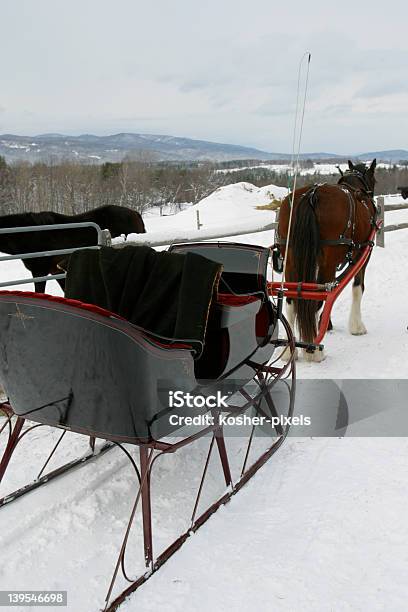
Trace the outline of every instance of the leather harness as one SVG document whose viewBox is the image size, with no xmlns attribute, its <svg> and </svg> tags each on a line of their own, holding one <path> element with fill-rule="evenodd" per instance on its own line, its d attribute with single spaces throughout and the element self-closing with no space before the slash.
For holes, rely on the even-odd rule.
<svg viewBox="0 0 408 612">
<path fill-rule="evenodd" d="M 368 184 L 363 173 L 355 169 L 345 173 L 339 180 L 336 186 L 344 192 L 348 196 L 349 209 L 349 213 L 345 228 L 338 239 L 328 239 L 319 241 L 321 245 L 332 246 L 344 245 L 349 247 L 346 255 L 344 261 L 337 266 L 337 271 L 341 271 L 346 266 L 355 262 L 358 257 L 353 257 L 353 251 L 359 251 L 368 245 L 373 246 L 373 241 L 356 242 L 354 239 L 356 204 L 361 203 L 369 212 L 369 207 L 366 200 L 366 197 L 372 208 L 372 213 L 370 221 L 371 226 L 375 226 L 377 218 L 377 208 L 374 202 L 373 195 L 373 191 Z M 308 191 L 304 193 L 301 199 L 307 198 L 310 206 L 315 210 L 317 201 L 316 194 L 319 188 L 325 184 L 314 184 Z M 286 245 L 286 239 L 280 238 L 276 231 L 276 239 L 275 243 L 272 247 L 275 263 L 279 270 L 278 260 L 281 259 L 280 246 Z M 363 189 L 352 186 L 346 180 L 351 176 L 359 179 L 363 186 Z M 351 230 L 351 236 L 347 238 L 346 233 Z M 362 194 L 363 198 L 358 197 L 358 194 Z"/>
</svg>

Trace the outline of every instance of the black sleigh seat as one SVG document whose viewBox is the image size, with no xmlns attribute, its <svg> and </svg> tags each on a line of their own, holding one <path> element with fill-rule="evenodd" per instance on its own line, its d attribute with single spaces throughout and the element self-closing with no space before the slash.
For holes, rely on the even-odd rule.
<svg viewBox="0 0 408 612">
<path fill-rule="evenodd" d="M 144 329 L 109 309 L 78 300 L 20 291 L 0 291 L 0 379 L 15 414 L 33 421 L 120 442 L 147 443 L 171 434 L 173 430 L 169 423 L 169 391 L 180 391 L 204 394 L 223 388 L 230 382 L 234 391 L 253 379 L 257 369 L 272 358 L 274 345 L 269 341 L 277 335 L 277 320 L 267 294 L 266 283 L 268 249 L 232 243 L 198 243 L 173 246 L 169 252 L 179 254 L 193 252 L 223 265 L 223 271 L 209 309 L 204 339 L 201 345 L 184 338 L 168 338 Z"/>
<path fill-rule="evenodd" d="M 221 264 L 223 269 L 219 284 L 217 299 L 212 303 L 206 335 L 206 340 L 202 356 L 197 360 L 195 369 L 198 379 L 217 380 L 230 376 L 239 381 L 241 375 L 243 381 L 252 379 L 254 373 L 247 363 L 251 354 L 254 364 L 263 364 L 270 360 L 274 349 L 270 339 L 277 336 L 277 324 L 276 314 L 269 299 L 267 287 L 267 267 L 269 250 L 263 247 L 238 243 L 216 242 L 172 245 L 169 251 L 181 253 L 193 252 Z"/>
</svg>

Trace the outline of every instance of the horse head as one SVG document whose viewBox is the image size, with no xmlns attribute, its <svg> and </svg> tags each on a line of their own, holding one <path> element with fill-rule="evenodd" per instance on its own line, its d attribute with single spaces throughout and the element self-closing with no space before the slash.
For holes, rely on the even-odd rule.
<svg viewBox="0 0 408 612">
<path fill-rule="evenodd" d="M 375 177 L 376 159 L 374 159 L 369 166 L 363 163 L 353 164 L 351 160 L 348 160 L 348 165 L 349 169 L 345 172 L 342 175 L 337 184 L 346 184 L 357 189 L 363 190 L 371 197 L 373 196 L 375 184 L 376 182 Z"/>
</svg>

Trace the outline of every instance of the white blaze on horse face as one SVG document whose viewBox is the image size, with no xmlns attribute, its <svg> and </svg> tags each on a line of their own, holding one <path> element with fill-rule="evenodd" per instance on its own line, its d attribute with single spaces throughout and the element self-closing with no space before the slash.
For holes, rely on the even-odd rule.
<svg viewBox="0 0 408 612">
<path fill-rule="evenodd" d="M 350 315 L 349 320 L 349 330 L 352 335 L 363 335 L 367 333 L 367 331 L 361 317 L 361 308 L 362 290 L 361 286 L 352 286 L 352 303 Z"/>
</svg>

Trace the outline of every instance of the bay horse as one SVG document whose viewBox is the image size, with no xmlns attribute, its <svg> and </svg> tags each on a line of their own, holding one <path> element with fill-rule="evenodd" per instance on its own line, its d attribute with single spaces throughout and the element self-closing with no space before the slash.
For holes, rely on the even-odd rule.
<svg viewBox="0 0 408 612">
<path fill-rule="evenodd" d="M 49 211 L 12 214 L 0 217 L 0 228 L 62 224 L 69 223 L 94 222 L 102 229 L 108 229 L 113 237 L 131 233 L 142 233 L 146 231 L 142 217 L 138 212 L 127 207 L 116 205 L 106 205 L 86 212 L 74 215 L 67 215 Z M 0 252 L 11 254 L 22 254 L 32 252 L 64 249 L 88 246 L 96 244 L 96 233 L 94 228 L 68 228 L 35 232 L 8 234 L 0 234 Z M 58 268 L 59 263 L 66 259 L 67 255 L 38 257 L 22 260 L 25 266 L 31 273 L 34 278 L 62 272 Z M 45 290 L 46 281 L 35 282 L 35 291 L 42 294 Z M 59 284 L 64 289 L 64 279 L 59 279 Z"/>
<path fill-rule="evenodd" d="M 354 164 L 348 160 L 348 170 L 343 173 L 339 168 L 341 175 L 337 185 L 325 184 L 308 186 L 295 191 L 285 281 L 329 283 L 335 280 L 337 270 L 358 258 L 362 248 L 367 245 L 367 241 L 376 219 L 376 208 L 373 198 L 374 193 L 376 158 L 368 167 L 363 163 Z M 287 300 L 287 309 L 288 319 L 292 327 L 297 322 L 301 341 L 312 344 L 317 333 L 317 314 L 323 303 L 315 301 L 303 299 Z M 354 278 L 352 290 L 352 303 L 349 321 L 349 332 L 354 335 L 362 335 L 368 333 L 361 318 L 361 301 L 364 290 L 364 278 L 368 261 Z M 285 253 L 284 245 L 287 236 L 292 194 L 288 194 L 280 208 L 278 231 L 279 240 L 278 247 L 282 258 Z M 305 358 L 310 361 L 321 361 L 325 357 L 323 351 L 305 351 Z M 332 329 L 331 320 L 328 329 Z"/>
</svg>

